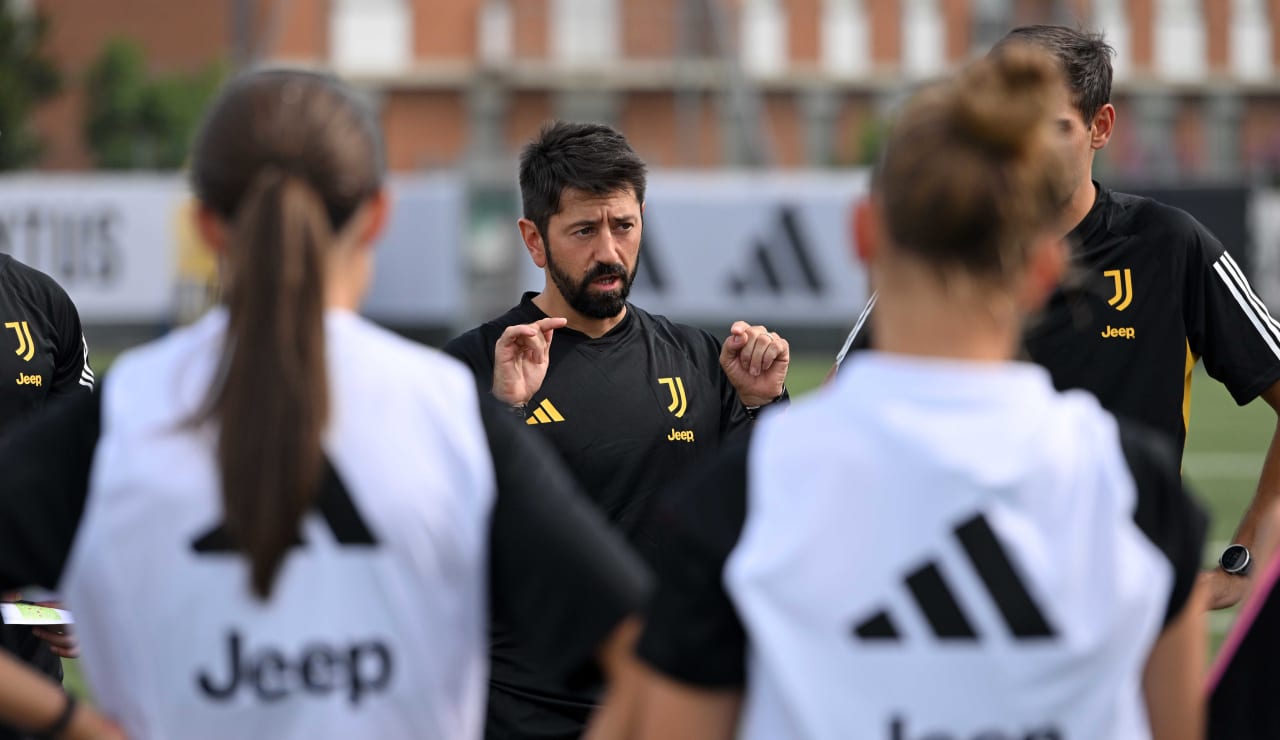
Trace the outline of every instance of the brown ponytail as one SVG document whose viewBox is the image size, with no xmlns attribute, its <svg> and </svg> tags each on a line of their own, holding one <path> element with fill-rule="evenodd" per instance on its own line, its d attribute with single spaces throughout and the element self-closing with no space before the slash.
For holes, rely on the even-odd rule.
<svg viewBox="0 0 1280 740">
<path fill-rule="evenodd" d="M 197 142 L 192 181 L 201 202 L 221 215 L 230 228 L 224 258 L 224 282 L 229 319 L 223 353 L 202 417 L 218 423 L 216 458 L 221 475 L 224 522 L 228 536 L 249 560 L 253 593 L 266 599 L 289 548 L 298 540 L 301 519 L 316 497 L 324 464 L 322 438 L 330 409 L 324 331 L 326 263 L 333 238 L 360 205 L 380 188 L 383 173 L 380 144 L 371 117 L 337 81 L 309 73 L 275 71 L 253 74 L 232 84 L 209 114 Z"/>
<path fill-rule="evenodd" d="M 916 95 L 906 106 L 890 134 L 886 152 L 876 174 L 876 188 L 881 192 L 889 235 L 894 245 L 943 271 L 957 269 L 990 279 L 1003 279 L 1024 262 L 1031 241 L 1051 225 L 1068 194 L 1067 168 L 1055 144 L 1051 120 L 1057 103 L 1067 101 L 1065 82 L 1053 57 L 1026 45 L 1017 45 L 973 63 L 953 79 Z"/>
<path fill-rule="evenodd" d="M 226 260 L 230 273 L 228 341 L 221 384 L 211 397 L 210 413 L 220 421 L 217 455 L 224 486 L 224 519 L 228 534 L 250 556 L 252 589 L 261 597 L 267 596 L 286 551 L 298 538 L 298 523 L 314 497 L 322 467 L 321 435 L 329 412 L 324 334 L 324 252 L 332 236 L 319 199 L 302 180 L 270 167 L 259 173 L 236 218 Z"/>
</svg>

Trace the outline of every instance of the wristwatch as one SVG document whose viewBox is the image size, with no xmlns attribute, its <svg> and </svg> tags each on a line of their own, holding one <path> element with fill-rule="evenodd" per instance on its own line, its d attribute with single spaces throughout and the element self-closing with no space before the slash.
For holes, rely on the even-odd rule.
<svg viewBox="0 0 1280 740">
<path fill-rule="evenodd" d="M 1232 544 L 1225 549 L 1220 557 L 1219 564 L 1223 571 L 1231 575 L 1237 575 L 1244 576 L 1249 574 L 1252 564 L 1251 554 L 1247 547 L 1241 544 Z"/>
</svg>

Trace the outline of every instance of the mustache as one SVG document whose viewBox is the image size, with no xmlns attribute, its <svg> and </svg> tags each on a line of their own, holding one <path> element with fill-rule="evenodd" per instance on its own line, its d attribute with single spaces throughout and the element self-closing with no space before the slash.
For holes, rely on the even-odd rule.
<svg viewBox="0 0 1280 740">
<path fill-rule="evenodd" d="M 606 264 L 602 263 L 598 263 L 583 277 L 583 283 L 585 284 L 604 277 L 619 277 L 625 281 L 628 276 L 624 266 L 619 263 Z"/>
</svg>

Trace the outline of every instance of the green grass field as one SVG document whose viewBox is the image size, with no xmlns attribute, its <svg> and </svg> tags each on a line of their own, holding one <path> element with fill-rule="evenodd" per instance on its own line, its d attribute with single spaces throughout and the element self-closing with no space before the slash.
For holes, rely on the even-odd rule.
<svg viewBox="0 0 1280 740">
<path fill-rule="evenodd" d="M 1264 454 L 1275 426 L 1275 416 L 1260 399 L 1243 408 L 1237 406 L 1223 387 L 1198 368 L 1193 382 L 1191 420 L 1183 472 L 1211 514 L 1211 528 L 1204 556 L 1206 566 L 1214 564 L 1222 548 L 1229 542 L 1239 518 L 1253 493 Z M 797 358 L 790 371 L 788 385 L 797 398 L 820 385 L 831 365 L 831 356 Z M 1236 614 L 1233 609 L 1213 613 L 1211 617 L 1212 643 L 1215 650 Z M 75 693 L 85 697 L 84 686 L 75 661 L 63 661 L 66 668 L 66 685 Z"/>
</svg>

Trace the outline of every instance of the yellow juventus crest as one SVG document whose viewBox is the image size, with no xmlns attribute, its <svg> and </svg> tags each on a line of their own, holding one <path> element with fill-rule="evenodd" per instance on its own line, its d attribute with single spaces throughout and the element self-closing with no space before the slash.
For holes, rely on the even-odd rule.
<svg viewBox="0 0 1280 740">
<path fill-rule="evenodd" d="M 17 336 L 18 345 L 15 354 L 19 355 L 24 361 L 29 361 L 33 358 L 35 350 L 33 341 L 27 320 L 20 322 L 6 322 L 3 327 L 13 330 Z"/>
<path fill-rule="evenodd" d="M 671 395 L 671 404 L 667 407 L 668 411 L 672 412 L 676 418 L 682 418 L 687 409 L 687 398 L 681 377 L 667 377 L 658 379 L 659 384 L 667 386 Z"/>
<path fill-rule="evenodd" d="M 1128 267 L 1122 270 L 1117 269 L 1104 271 L 1104 277 L 1110 277 L 1114 280 L 1115 288 L 1115 295 L 1108 300 L 1108 304 L 1114 307 L 1118 311 L 1123 311 L 1130 305 L 1133 299 L 1133 293 L 1131 271 Z"/>
</svg>

